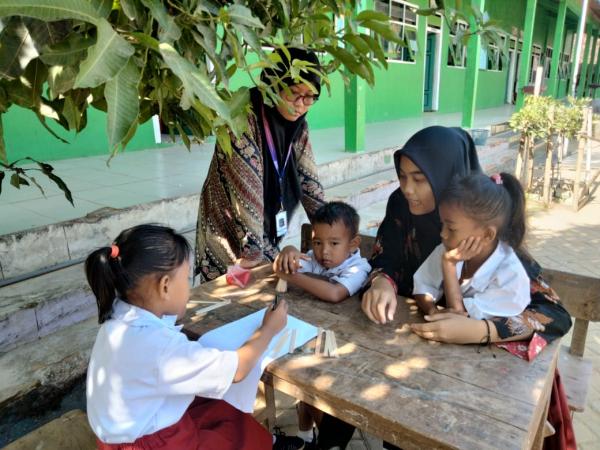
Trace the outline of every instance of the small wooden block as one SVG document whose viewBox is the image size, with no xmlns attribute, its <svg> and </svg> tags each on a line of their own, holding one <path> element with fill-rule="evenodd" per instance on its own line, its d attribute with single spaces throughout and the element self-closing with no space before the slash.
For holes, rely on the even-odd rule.
<svg viewBox="0 0 600 450">
<path fill-rule="evenodd" d="M 286 293 L 288 289 L 287 281 L 283 279 L 279 279 L 276 285 L 275 290 L 276 292 L 281 293 Z"/>
<path fill-rule="evenodd" d="M 567 346 L 561 346 L 558 363 L 558 368 L 562 379 L 570 410 L 579 412 L 583 411 L 585 407 L 587 394 L 592 374 L 592 364 L 591 360 L 570 354 Z"/>
<path fill-rule="evenodd" d="M 330 346 L 332 350 L 332 353 L 329 355 L 336 358 L 339 358 L 339 355 L 337 351 L 337 344 L 335 336 L 335 333 L 332 331 L 330 331 L 330 338 L 331 342 Z"/>
<path fill-rule="evenodd" d="M 224 299 L 223 301 L 219 301 L 213 302 L 208 306 L 207 306 L 195 311 L 194 314 L 196 316 L 202 315 L 208 312 L 221 307 L 227 305 L 231 303 L 231 301 L 229 300 Z M 209 303 L 211 302 L 206 302 Z"/>
<path fill-rule="evenodd" d="M 325 346 L 324 350 L 325 356 L 330 357 L 337 357 L 337 348 L 334 331 L 330 330 L 325 330 Z"/>
</svg>

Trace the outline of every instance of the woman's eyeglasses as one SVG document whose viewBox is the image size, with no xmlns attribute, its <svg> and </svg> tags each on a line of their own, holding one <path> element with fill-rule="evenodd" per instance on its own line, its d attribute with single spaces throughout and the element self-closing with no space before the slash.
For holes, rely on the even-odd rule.
<svg viewBox="0 0 600 450">
<path fill-rule="evenodd" d="M 308 95 L 296 94 L 292 92 L 290 93 L 282 92 L 281 95 L 284 100 L 295 105 L 300 99 L 304 105 L 307 106 L 313 105 L 320 97 L 316 95 Z"/>
</svg>

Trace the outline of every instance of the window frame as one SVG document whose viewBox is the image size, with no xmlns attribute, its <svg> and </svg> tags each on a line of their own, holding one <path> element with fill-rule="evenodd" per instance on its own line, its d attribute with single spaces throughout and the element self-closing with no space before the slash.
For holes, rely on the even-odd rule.
<svg viewBox="0 0 600 450">
<path fill-rule="evenodd" d="M 406 46 L 403 46 L 383 40 L 384 52 L 387 61 L 391 63 L 416 64 L 416 57 L 418 53 L 418 34 L 419 24 L 418 26 L 419 16 L 415 13 L 419 8 L 418 6 L 409 2 L 402 0 L 376 0 L 374 3 L 374 9 L 379 12 L 386 13 L 383 9 L 376 7 L 380 4 L 388 4 L 387 13 L 390 25 L 398 27 L 398 35 L 405 40 Z M 402 14 L 401 18 L 392 17 L 392 6 L 401 7 Z M 412 10 L 414 15 L 414 24 L 407 21 L 407 10 Z M 414 39 L 407 40 L 407 31 L 414 33 Z M 388 46 L 397 46 L 395 51 L 390 51 Z M 415 43 L 415 49 L 409 50 L 412 41 Z M 394 28 L 391 29 L 396 32 Z"/>
</svg>

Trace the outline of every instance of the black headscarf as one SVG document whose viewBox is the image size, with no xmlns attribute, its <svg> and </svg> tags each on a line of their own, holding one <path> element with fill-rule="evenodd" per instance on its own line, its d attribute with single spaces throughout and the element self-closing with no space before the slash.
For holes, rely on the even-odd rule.
<svg viewBox="0 0 600 450">
<path fill-rule="evenodd" d="M 276 237 L 275 216 L 280 211 L 280 188 L 278 178 L 266 140 L 266 136 L 263 126 L 263 110 L 271 131 L 277 155 L 280 170 L 282 169 L 290 144 L 296 141 L 306 126 L 306 114 L 293 121 L 286 120 L 278 111 L 276 107 L 271 107 L 263 103 L 262 95 L 256 87 L 251 92 L 251 101 L 253 110 L 256 115 L 261 132 L 262 150 L 264 165 L 263 179 L 264 199 L 264 231 L 274 245 L 280 240 Z M 261 81 L 269 83 L 269 76 L 278 75 L 289 87 L 294 84 L 293 80 L 286 74 L 292 62 L 296 59 L 313 63 L 318 71 L 320 67 L 317 56 L 312 51 L 296 48 L 288 48 L 290 59 L 279 49 L 274 51 L 280 55 L 282 61 L 276 69 L 265 69 L 261 75 Z M 297 164 L 293 150 L 285 170 L 283 185 L 283 206 L 287 213 L 288 221 L 291 220 L 292 214 L 300 201 L 302 193 L 297 171 Z M 320 77 L 312 72 L 304 71 L 301 76 L 313 85 L 320 94 Z"/>
<path fill-rule="evenodd" d="M 399 188 L 395 193 L 398 198 L 399 207 L 409 215 L 414 227 L 421 254 L 425 256 L 430 254 L 440 241 L 441 224 L 438 209 L 438 200 L 441 194 L 455 176 L 466 175 L 471 172 L 481 172 L 475 145 L 470 135 L 463 129 L 456 127 L 431 126 L 423 129 L 412 136 L 406 143 L 403 148 L 394 153 L 394 162 L 398 174 L 402 155 L 410 159 L 423 173 L 431 186 L 436 205 L 434 211 L 423 215 L 411 215 L 408 204 Z"/>
</svg>

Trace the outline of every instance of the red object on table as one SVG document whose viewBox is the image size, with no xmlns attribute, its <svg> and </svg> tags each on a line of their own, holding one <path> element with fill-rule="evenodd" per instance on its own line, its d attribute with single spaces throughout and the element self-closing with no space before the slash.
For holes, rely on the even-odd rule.
<svg viewBox="0 0 600 450">
<path fill-rule="evenodd" d="M 226 276 L 226 280 L 229 285 L 236 285 L 243 288 L 249 283 L 251 274 L 250 270 L 243 268 L 237 264 L 232 266 L 228 266 Z"/>
</svg>

